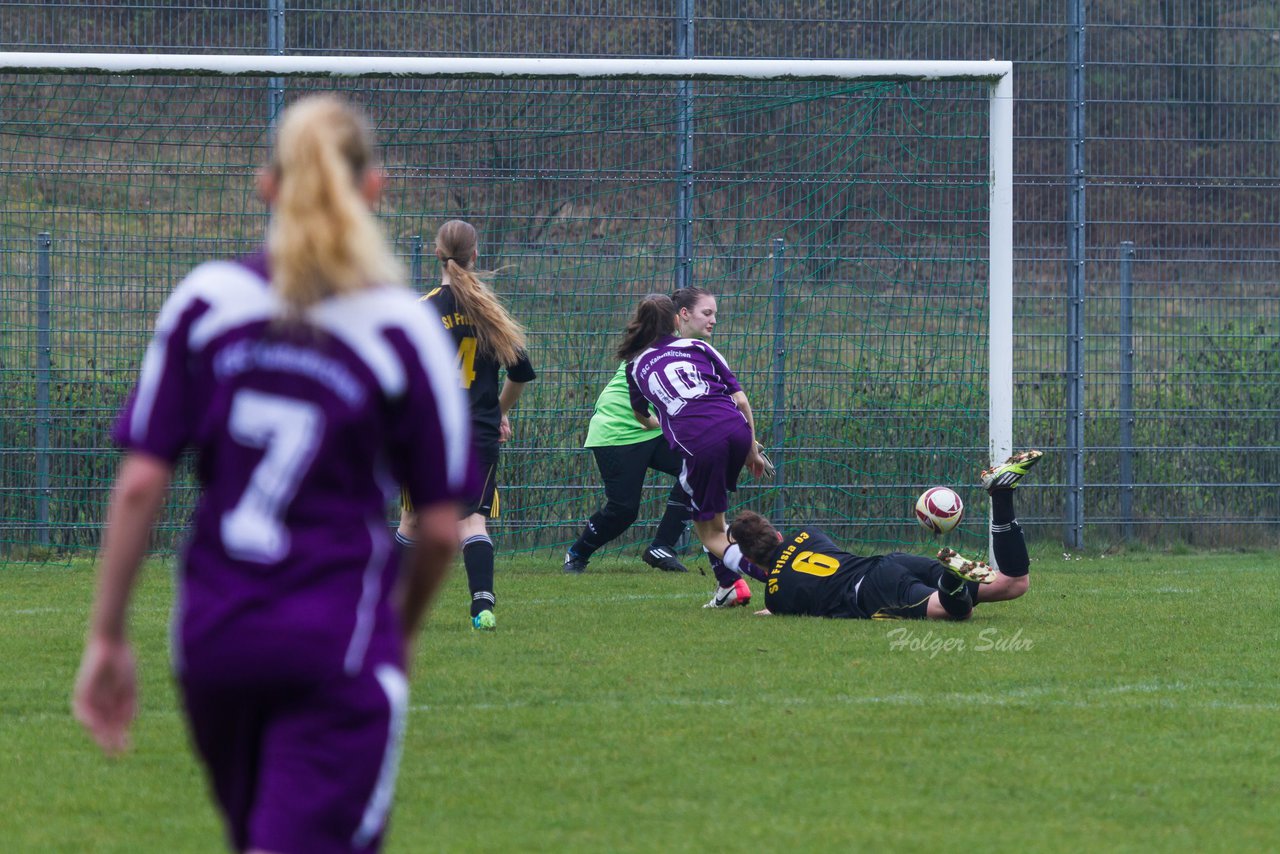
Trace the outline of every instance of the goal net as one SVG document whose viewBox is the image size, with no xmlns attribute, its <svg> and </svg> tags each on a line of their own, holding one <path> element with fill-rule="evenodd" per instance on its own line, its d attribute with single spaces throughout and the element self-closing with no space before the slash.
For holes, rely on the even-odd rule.
<svg viewBox="0 0 1280 854">
<path fill-rule="evenodd" d="M 515 437 L 504 449 L 498 543 L 510 549 L 562 548 L 604 501 L 594 461 L 582 445 L 595 398 L 617 367 L 612 352 L 631 309 L 643 295 L 691 283 L 717 295 L 720 314 L 712 342 L 728 359 L 753 404 L 757 429 L 780 473 L 774 483 L 745 479 L 734 504 L 822 527 L 868 549 L 911 544 L 924 538 L 910 515 L 915 496 L 929 485 L 951 485 L 983 507 L 972 487 L 977 467 L 1010 450 L 1010 83 L 1008 63 L 895 63 L 678 60 L 468 60 L 35 54 L 0 54 L 0 370 L 7 404 L 0 414 L 0 548 L 11 556 L 95 546 L 117 457 L 109 445 L 109 427 L 136 373 L 158 307 L 184 273 L 202 260 L 251 253 L 263 237 L 268 213 L 253 193 L 254 173 L 268 157 L 272 116 L 281 104 L 316 90 L 339 91 L 363 106 L 375 125 L 390 184 L 379 215 L 420 290 L 440 277 L 431 239 L 445 219 L 465 218 L 480 230 L 481 267 L 499 270 L 493 286 L 530 332 L 532 359 L 539 373 L 513 414 Z M 175 486 L 159 547 L 173 546 L 194 502 L 193 480 L 185 470 Z M 613 547 L 628 548 L 650 535 L 670 482 L 655 473 L 637 526 Z M 970 524 L 957 537 L 985 545 L 985 525 Z"/>
</svg>

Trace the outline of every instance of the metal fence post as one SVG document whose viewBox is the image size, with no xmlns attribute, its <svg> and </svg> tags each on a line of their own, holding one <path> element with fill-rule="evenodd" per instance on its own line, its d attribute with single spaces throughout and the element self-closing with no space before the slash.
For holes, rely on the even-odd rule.
<svg viewBox="0 0 1280 854">
<path fill-rule="evenodd" d="M 1133 505 L 1134 483 L 1134 413 L 1133 404 L 1134 380 L 1133 305 L 1132 261 L 1135 254 L 1133 241 L 1121 241 L 1120 246 L 1120 319 L 1119 456 L 1119 500 L 1123 539 L 1127 543 L 1134 539 Z"/>
<path fill-rule="evenodd" d="M 411 285 L 415 291 L 423 291 L 423 259 L 424 243 L 421 234 L 412 236 L 412 249 L 410 269 Z"/>
<path fill-rule="evenodd" d="M 677 115 L 676 119 L 678 180 L 676 206 L 676 288 L 686 287 L 692 284 L 693 137 L 692 118 L 692 84 L 687 79 L 677 82 Z M 694 23 L 693 0 L 680 0 L 679 15 L 676 26 L 676 52 L 678 57 L 689 58 L 694 57 Z"/>
<path fill-rule="evenodd" d="M 1084 0 L 1073 0 L 1069 5 L 1069 146 L 1068 245 L 1067 392 L 1066 401 L 1067 415 L 1066 518 L 1064 524 L 1064 545 L 1069 548 L 1083 548 L 1084 430 L 1084 305 L 1085 283 L 1085 180 L 1084 161 L 1085 127 L 1085 17 Z"/>
<path fill-rule="evenodd" d="M 774 241 L 773 264 L 773 311 L 774 317 L 773 392 L 773 414 L 771 428 L 771 440 L 773 451 L 775 497 L 773 517 L 776 524 L 783 524 L 786 506 L 785 499 L 784 421 L 786 376 L 785 317 L 785 283 L 784 270 L 785 239 L 777 237 Z"/>
<path fill-rule="evenodd" d="M 285 46 L 285 0 L 268 0 L 268 53 L 275 55 L 283 55 Z M 277 76 L 268 79 L 268 125 L 273 128 L 284 105 L 285 91 L 284 78 Z"/>
<path fill-rule="evenodd" d="M 52 284 L 51 261 L 51 233 L 42 231 L 37 236 L 37 341 L 35 436 L 36 468 L 36 508 L 39 544 L 47 547 L 50 543 L 50 428 L 51 424 L 50 401 L 51 361 L 51 294 Z"/>
</svg>

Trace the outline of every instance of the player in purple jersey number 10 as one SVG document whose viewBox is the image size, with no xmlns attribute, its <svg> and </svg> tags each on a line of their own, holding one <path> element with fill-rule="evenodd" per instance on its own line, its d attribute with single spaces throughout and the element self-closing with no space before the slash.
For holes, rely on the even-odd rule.
<svg viewBox="0 0 1280 854">
<path fill-rule="evenodd" d="M 577 539 L 565 552 L 564 571 L 573 575 L 586 571 L 591 555 L 621 534 L 636 521 L 641 506 L 647 470 L 653 469 L 676 477 L 651 544 L 641 555 L 644 563 L 667 572 L 688 572 L 676 556 L 678 540 L 684 535 L 692 512 L 688 495 L 679 479 L 682 460 L 659 431 L 649 430 L 637 423 L 631 408 L 626 378 L 627 366 L 624 361 L 598 397 L 588 430 L 585 446 L 591 449 L 601 476 L 606 503 L 590 517 Z M 696 286 L 678 289 L 670 295 L 677 309 L 678 337 L 709 340 L 717 323 L 717 300 L 710 292 Z"/>
<path fill-rule="evenodd" d="M 677 310 L 670 296 L 651 294 L 636 307 L 616 354 L 627 363 L 628 392 L 636 419 L 645 426 L 660 427 L 669 444 L 682 458 L 680 481 L 689 495 L 695 531 L 709 554 L 718 587 L 705 607 L 716 608 L 746 605 L 752 593 L 741 575 L 743 556 L 739 548 L 730 543 L 724 530 L 729 493 L 737 489 L 737 480 L 744 467 L 758 478 L 772 470 L 755 438 L 751 407 L 745 394 L 721 354 L 705 340 L 677 337 Z"/>
<path fill-rule="evenodd" d="M 173 623 L 173 665 L 187 721 L 234 851 L 367 852 L 379 850 L 390 806 L 408 705 L 407 669 L 418 627 L 455 554 L 458 501 L 475 487 L 468 414 L 440 323 L 410 292 L 370 210 L 381 189 L 368 123 L 353 107 L 331 95 L 299 99 L 281 115 L 271 164 L 260 174 L 259 191 L 272 209 L 265 257 L 201 264 L 168 296 L 134 388 L 114 435 L 126 452 L 112 491 L 98 564 L 98 585 L 72 704 L 76 716 L 106 753 L 123 751 L 137 706 L 136 668 L 125 625 L 129 600 L 175 466 L 185 449 L 195 450 L 201 493 L 181 559 Z M 415 502 L 420 546 L 404 565 L 398 560 L 385 514 L 398 480 Z"/>
</svg>

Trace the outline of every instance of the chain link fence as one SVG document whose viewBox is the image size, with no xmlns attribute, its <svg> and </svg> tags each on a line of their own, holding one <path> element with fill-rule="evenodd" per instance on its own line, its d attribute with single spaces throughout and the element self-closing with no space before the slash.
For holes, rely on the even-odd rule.
<svg viewBox="0 0 1280 854">
<path fill-rule="evenodd" d="M 659 10 L 638 0 L 513 1 L 479 8 L 473 2 L 266 2 L 5 3 L 0 20 L 0 51 L 40 50 L 377 55 L 469 55 L 919 59 L 1005 59 L 1015 62 L 1015 444 L 1040 447 L 1049 454 L 1020 504 L 1024 521 L 1071 547 L 1103 548 L 1132 540 L 1226 546 L 1274 543 L 1280 521 L 1280 148 L 1280 8 L 1272 3 L 1223 0 L 1016 2 L 846 4 L 821 0 L 785 2 L 673 0 Z M 32 363 L 0 365 L 6 389 L 31 375 Z M 56 323 L 84 323 L 79 305 L 48 307 Z M 5 295 L 33 289 L 31 282 L 4 282 Z M 110 465 L 96 456 L 72 461 L 81 467 Z M 30 481 L 6 487 L 41 489 L 38 470 Z M 8 435 L 0 452 L 17 451 Z M 34 265 L 0 264 L 6 272 Z"/>
</svg>

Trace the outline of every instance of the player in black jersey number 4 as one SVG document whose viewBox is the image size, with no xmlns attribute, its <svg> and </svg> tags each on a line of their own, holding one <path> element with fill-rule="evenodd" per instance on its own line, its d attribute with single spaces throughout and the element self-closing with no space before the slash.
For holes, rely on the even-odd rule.
<svg viewBox="0 0 1280 854">
<path fill-rule="evenodd" d="M 1015 518 L 1013 494 L 1018 483 L 1043 455 L 1037 450 L 1013 454 L 1006 462 L 981 472 L 980 481 L 990 494 L 992 547 L 998 570 L 978 561 L 968 560 L 946 547 L 939 552 L 937 559 L 901 553 L 863 557 L 845 551 L 818 528 L 804 528 L 784 536 L 761 515 L 748 511 L 739 514 L 729 526 L 729 535 L 753 563 L 763 568 L 757 578 L 766 584 L 766 609 L 757 613 L 860 619 L 967 619 L 977 603 L 1010 600 L 1022 596 L 1029 587 L 1029 558 L 1021 529 Z"/>
<path fill-rule="evenodd" d="M 482 492 L 471 501 L 459 523 L 459 538 L 471 594 L 471 622 L 474 629 L 491 631 L 496 627 L 494 583 L 494 546 L 487 529 L 487 520 L 499 517 L 497 480 L 500 446 L 513 435 L 507 413 L 517 403 L 525 385 L 537 377 L 528 357 L 525 330 L 508 312 L 474 266 L 479 257 L 476 228 L 463 220 L 451 220 L 442 225 L 436 235 L 436 254 L 442 266 L 442 283 L 423 298 L 435 308 L 455 345 L 460 383 L 468 391 L 474 445 L 483 480 Z M 403 547 L 414 541 L 412 508 L 405 501 L 396 541 Z M 500 371 L 504 370 L 506 377 L 500 384 Z"/>
</svg>

